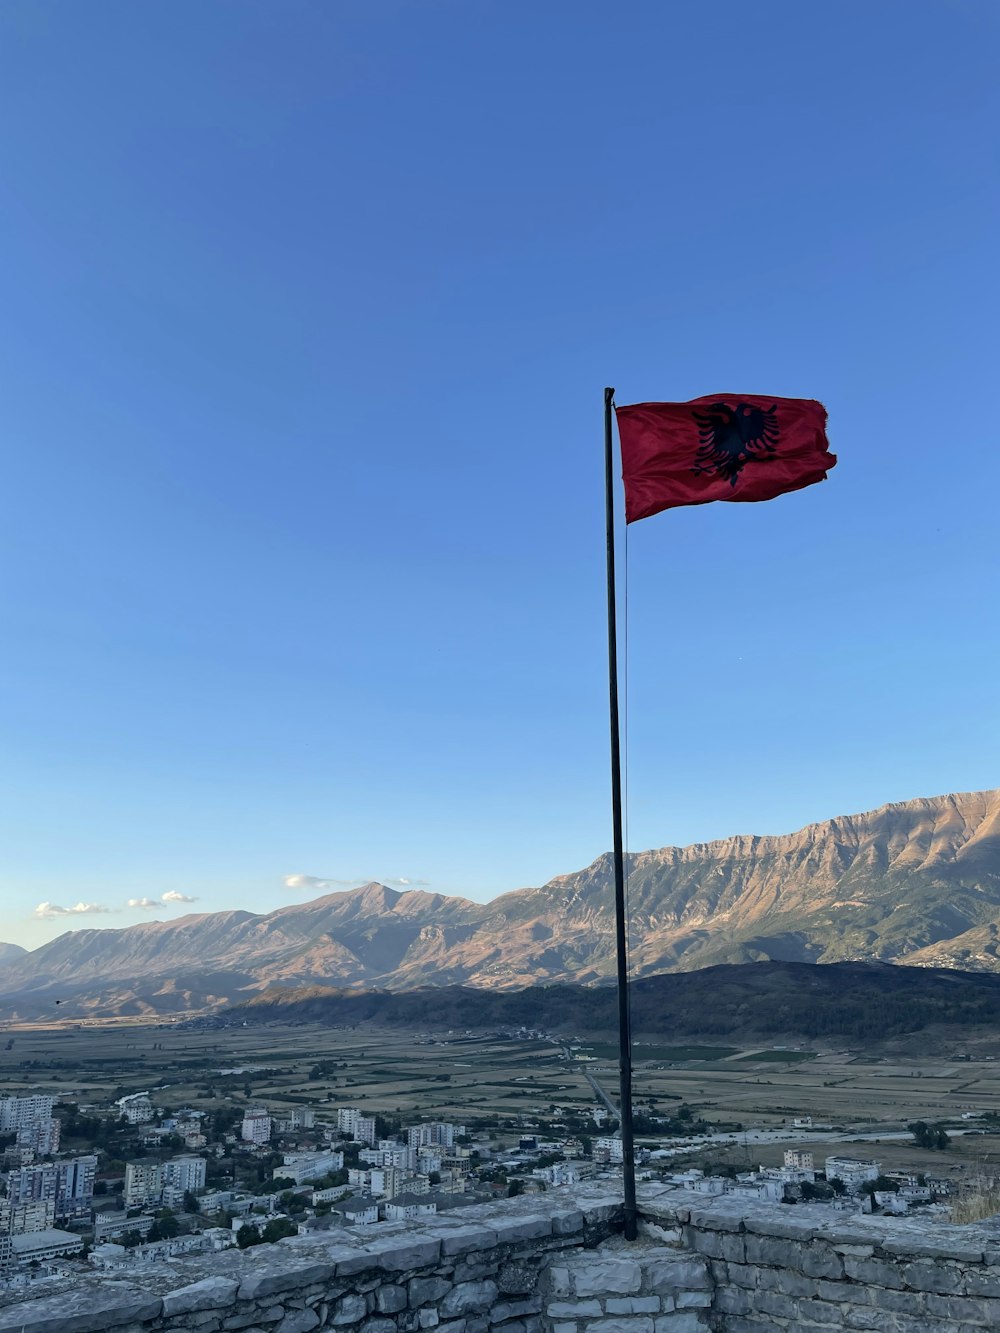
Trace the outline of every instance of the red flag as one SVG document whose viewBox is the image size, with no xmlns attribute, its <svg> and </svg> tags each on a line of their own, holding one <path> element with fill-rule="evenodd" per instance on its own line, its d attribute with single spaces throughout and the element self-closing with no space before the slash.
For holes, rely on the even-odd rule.
<svg viewBox="0 0 1000 1333">
<path fill-rule="evenodd" d="M 745 502 L 764 501 L 822 480 L 838 460 L 828 450 L 825 408 L 818 401 L 720 393 L 680 403 L 648 403 L 616 407 L 626 496 L 626 522 L 633 522 L 672 507 L 722 501 Z"/>
</svg>

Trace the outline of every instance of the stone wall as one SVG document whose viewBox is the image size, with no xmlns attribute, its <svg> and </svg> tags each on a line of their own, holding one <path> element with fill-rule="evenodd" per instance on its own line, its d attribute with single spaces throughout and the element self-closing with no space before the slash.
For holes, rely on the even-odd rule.
<svg viewBox="0 0 1000 1333">
<path fill-rule="evenodd" d="M 887 1333 L 963 1333 L 1000 1327 L 1000 1227 L 989 1223 L 972 1226 L 950 1225 L 929 1217 L 898 1218 L 832 1214 L 823 1204 L 791 1207 L 649 1189 L 642 1205 L 645 1232 L 707 1261 L 712 1291 L 710 1327 L 725 1333 L 764 1333 L 768 1330 L 876 1330 Z"/>
<path fill-rule="evenodd" d="M 784 1207 L 649 1187 L 640 1189 L 641 1237 L 632 1246 L 622 1241 L 620 1198 L 590 1184 L 461 1210 L 416 1223 L 340 1230 L 246 1250 L 192 1257 L 75 1281 L 44 1283 L 23 1297 L 8 1295 L 0 1308 L 0 1333 L 309 1333 L 321 1329 L 347 1333 L 641 1333 L 763 1333 L 767 1330 L 878 1330 L 883 1333 L 964 1333 L 1000 1326 L 1000 1227 L 954 1227 L 927 1219 L 865 1218 L 834 1214 L 818 1205 Z"/>
</svg>

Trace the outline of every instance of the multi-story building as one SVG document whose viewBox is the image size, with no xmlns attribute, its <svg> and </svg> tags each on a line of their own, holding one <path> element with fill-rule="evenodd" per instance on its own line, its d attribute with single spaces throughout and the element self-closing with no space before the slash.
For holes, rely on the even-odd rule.
<svg viewBox="0 0 1000 1333">
<path fill-rule="evenodd" d="M 623 1159 L 623 1145 L 621 1139 L 611 1136 L 602 1136 L 594 1139 L 593 1144 L 594 1156 L 606 1155 L 606 1160 L 613 1163 L 621 1163 Z"/>
<path fill-rule="evenodd" d="M 129 1217 L 126 1212 L 113 1212 L 94 1215 L 94 1241 L 95 1245 L 114 1240 L 134 1232 L 144 1239 L 153 1225 L 154 1219 L 152 1215 L 142 1215 Z"/>
<path fill-rule="evenodd" d="M 154 1109 L 149 1099 L 149 1093 L 138 1093 L 122 1097 L 116 1104 L 120 1108 L 122 1116 L 128 1123 L 134 1125 L 148 1123 L 154 1118 Z"/>
<path fill-rule="evenodd" d="M 374 1117 L 366 1117 L 356 1108 L 341 1108 L 338 1112 L 338 1128 L 343 1132 L 349 1134 L 355 1142 L 363 1143 L 373 1146 L 376 1138 L 375 1121 Z"/>
<path fill-rule="evenodd" d="M 52 1118 L 52 1111 L 55 1099 L 50 1096 L 33 1095 L 25 1097 L 0 1096 L 0 1133 L 16 1132 Z"/>
<path fill-rule="evenodd" d="M 828 1181 L 836 1178 L 841 1180 L 848 1193 L 858 1193 L 866 1183 L 876 1180 L 881 1174 L 881 1164 L 872 1159 L 856 1159 L 829 1155 L 825 1160 L 825 1173 Z"/>
<path fill-rule="evenodd" d="M 340 1171 L 344 1163 L 344 1153 L 337 1151 L 325 1151 L 313 1153 L 286 1153 L 283 1157 L 283 1165 L 273 1168 L 272 1179 L 291 1178 L 297 1185 L 317 1180 L 330 1173 Z"/>
<path fill-rule="evenodd" d="M 407 1131 L 407 1138 L 409 1146 L 416 1149 L 427 1146 L 431 1146 L 449 1149 L 454 1148 L 457 1139 L 465 1136 L 465 1126 L 446 1122 L 432 1122 L 410 1127 Z"/>
<path fill-rule="evenodd" d="M 241 1131 L 242 1140 L 255 1146 L 260 1146 L 269 1142 L 272 1134 L 272 1120 L 265 1108 L 247 1108 L 242 1124 Z"/>
<path fill-rule="evenodd" d="M 163 1187 L 163 1169 L 159 1162 L 136 1161 L 126 1164 L 124 1188 L 124 1201 L 126 1208 L 140 1207 L 160 1200 Z"/>
<path fill-rule="evenodd" d="M 36 1156 L 48 1156 L 56 1154 L 59 1150 L 61 1131 L 61 1121 L 53 1116 L 46 1119 L 41 1119 L 34 1124 L 21 1127 L 16 1132 L 16 1143 L 19 1148 L 29 1150 Z"/>
<path fill-rule="evenodd" d="M 55 1204 L 53 1200 L 26 1201 L 13 1206 L 7 1199 L 0 1201 L 0 1232 L 10 1234 L 20 1234 L 52 1228 L 55 1223 Z"/>
<path fill-rule="evenodd" d="M 205 1188 L 207 1164 L 205 1158 L 192 1155 L 172 1158 L 162 1165 L 162 1180 L 164 1187 L 171 1187 L 183 1193 L 188 1192 L 195 1193 Z"/>
<path fill-rule="evenodd" d="M 814 1170 L 814 1155 L 812 1151 L 792 1149 L 785 1149 L 784 1154 L 784 1167 L 799 1170 Z"/>
<path fill-rule="evenodd" d="M 61 1221 L 88 1218 L 92 1207 L 97 1164 L 96 1154 L 59 1162 L 24 1166 L 11 1172 L 8 1183 L 8 1199 L 12 1207 L 29 1202 L 52 1202 L 55 1219 Z"/>
</svg>

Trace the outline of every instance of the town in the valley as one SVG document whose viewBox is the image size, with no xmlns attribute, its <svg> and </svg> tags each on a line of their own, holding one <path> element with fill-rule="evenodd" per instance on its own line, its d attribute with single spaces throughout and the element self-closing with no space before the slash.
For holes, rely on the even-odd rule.
<svg viewBox="0 0 1000 1333">
<path fill-rule="evenodd" d="M 188 1033 L 168 1025 L 10 1035 L 0 1068 L 8 1079 L 0 1087 L 0 1283 L 10 1293 L 88 1273 L 113 1274 L 185 1255 L 270 1244 L 289 1236 L 427 1218 L 483 1201 L 621 1178 L 622 1145 L 616 1115 L 617 1087 L 611 1049 L 537 1032 L 420 1034 L 291 1030 L 283 1036 L 239 1031 L 235 1040 L 194 1023 Z M 890 1061 L 776 1048 L 747 1053 L 724 1048 L 649 1050 L 637 1073 L 636 1129 L 638 1178 L 704 1193 L 856 1213 L 883 1213 L 964 1220 L 996 1210 L 995 1135 L 1000 1133 L 1000 1086 L 994 1087 L 995 1057 L 919 1070 Z"/>
</svg>

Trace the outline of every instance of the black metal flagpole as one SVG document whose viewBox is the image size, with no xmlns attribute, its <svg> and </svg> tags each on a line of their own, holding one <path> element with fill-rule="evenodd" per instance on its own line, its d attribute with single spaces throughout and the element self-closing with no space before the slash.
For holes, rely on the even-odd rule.
<svg viewBox="0 0 1000 1333">
<path fill-rule="evenodd" d="M 610 729 L 616 925 L 620 1063 L 620 1104 L 624 1202 L 624 1233 L 627 1240 L 635 1240 L 637 1233 L 637 1218 L 632 1110 L 632 1061 L 628 985 L 627 939 L 625 908 L 617 651 L 614 531 L 613 448 L 612 416 L 614 388 L 605 388 L 605 451 Z"/>
</svg>

